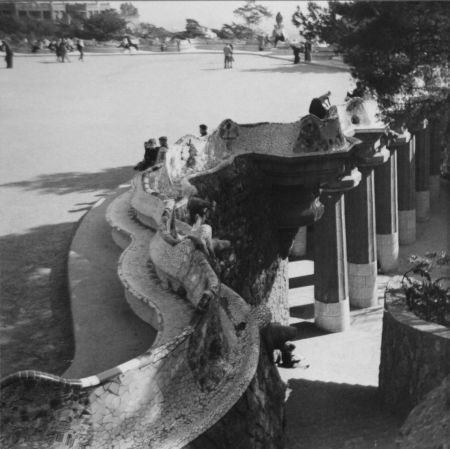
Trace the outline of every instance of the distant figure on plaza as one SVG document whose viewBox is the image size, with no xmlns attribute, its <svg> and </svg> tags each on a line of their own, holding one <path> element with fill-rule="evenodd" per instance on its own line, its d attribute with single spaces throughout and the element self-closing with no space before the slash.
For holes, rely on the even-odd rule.
<svg viewBox="0 0 450 449">
<path fill-rule="evenodd" d="M 42 47 L 42 41 L 36 40 L 31 43 L 31 52 L 34 53 L 38 53 L 39 51 Z"/>
<path fill-rule="evenodd" d="M 226 44 L 223 49 L 224 57 L 224 67 L 225 69 L 230 68 L 232 68 L 232 62 L 234 61 L 233 54 L 233 48 L 231 44 Z"/>
<path fill-rule="evenodd" d="M 332 94 L 329 90 L 328 92 L 321 96 L 315 98 L 311 101 L 309 109 L 309 113 L 314 115 L 322 120 L 327 117 L 331 104 L 328 97 Z"/>
<path fill-rule="evenodd" d="M 356 84 L 356 88 L 350 93 L 351 92 L 347 92 L 346 100 L 357 97 L 362 98 L 365 96 L 366 90 L 364 86 L 361 81 L 358 81 Z"/>
<path fill-rule="evenodd" d="M 5 56 L 6 68 L 13 68 L 13 52 L 10 46 L 6 40 L 2 40 L 1 43 L 0 47 L 0 51 L 4 51 L 5 52 Z"/>
<path fill-rule="evenodd" d="M 143 160 L 138 163 L 134 168 L 134 170 L 143 171 L 155 165 L 158 155 L 159 149 L 156 144 L 156 140 L 154 138 L 150 138 L 147 142 L 144 143 L 144 147 L 145 151 Z"/>
<path fill-rule="evenodd" d="M 311 58 L 312 46 L 310 42 L 308 41 L 306 41 L 304 45 L 304 54 L 305 62 L 311 62 Z"/>
<path fill-rule="evenodd" d="M 65 39 L 61 39 L 61 40 L 58 45 L 56 50 L 57 54 L 57 60 L 59 57 L 59 61 L 63 63 L 64 63 L 66 59 L 69 63 L 70 61 L 67 54 L 68 52 L 68 47 L 67 42 Z"/>
<path fill-rule="evenodd" d="M 132 41 L 130 37 L 129 36 L 125 36 L 117 48 L 121 48 L 120 47 L 124 48 L 124 50 L 128 50 L 130 53 L 131 55 L 131 48 L 133 47 L 137 52 L 139 49 L 139 47 L 137 43 Z"/>
<path fill-rule="evenodd" d="M 181 47 L 181 42 L 180 38 L 176 38 L 175 41 L 178 53 L 179 51 L 180 53 Z"/>
<path fill-rule="evenodd" d="M 293 52 L 294 58 L 294 62 L 292 63 L 296 64 L 300 63 L 300 56 L 301 48 L 299 44 L 297 43 L 292 43 L 291 46 L 291 48 Z"/>
<path fill-rule="evenodd" d="M 200 137 L 206 137 L 208 134 L 208 129 L 206 125 L 205 124 L 201 124 L 200 126 L 199 124 L 199 129 Z"/>
<path fill-rule="evenodd" d="M 79 56 L 79 60 L 83 61 L 84 59 L 84 41 L 82 39 L 78 39 L 77 42 L 77 50 L 78 50 L 80 54 Z"/>
<path fill-rule="evenodd" d="M 272 35 L 274 43 L 273 45 L 276 49 L 278 41 L 286 42 L 285 41 L 284 31 L 283 18 L 280 12 L 278 12 L 276 16 L 276 24 L 274 25 L 274 29 Z"/>
</svg>

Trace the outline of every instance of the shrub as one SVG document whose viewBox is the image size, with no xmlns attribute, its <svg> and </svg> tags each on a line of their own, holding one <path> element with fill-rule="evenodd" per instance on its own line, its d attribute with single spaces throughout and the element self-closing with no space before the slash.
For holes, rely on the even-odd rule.
<svg viewBox="0 0 450 449">
<path fill-rule="evenodd" d="M 408 260 L 413 266 L 403 275 L 402 284 L 405 294 L 407 307 L 419 317 L 427 321 L 430 321 L 450 327 L 450 289 L 449 285 L 450 277 L 440 277 L 434 280 L 431 278 L 431 272 L 436 265 L 448 265 L 450 262 L 450 255 L 444 252 L 439 254 L 435 252 L 433 253 L 426 253 L 423 257 L 415 255 L 411 255 Z"/>
</svg>

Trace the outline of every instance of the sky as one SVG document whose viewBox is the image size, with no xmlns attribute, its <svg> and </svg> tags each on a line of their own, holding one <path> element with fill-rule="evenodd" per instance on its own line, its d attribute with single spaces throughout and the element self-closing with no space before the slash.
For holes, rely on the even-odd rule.
<svg viewBox="0 0 450 449">
<path fill-rule="evenodd" d="M 171 31 L 182 30 L 185 28 L 186 18 L 195 19 L 202 25 L 211 28 L 220 28 L 224 23 L 239 22 L 239 19 L 233 15 L 233 10 L 244 5 L 246 1 L 217 1 L 213 0 L 193 1 L 186 0 L 182 1 L 165 0 L 161 1 L 132 1 L 130 2 L 138 8 L 140 16 L 140 21 L 152 23 L 157 26 L 161 26 Z M 298 30 L 291 24 L 291 16 L 295 12 L 297 5 L 301 5 L 302 9 L 306 6 L 306 1 L 259 1 L 256 3 L 267 7 L 274 16 L 261 22 L 261 28 L 265 31 L 270 33 L 275 23 L 275 16 L 277 12 L 281 13 L 284 19 L 285 29 L 286 34 L 291 38 L 298 37 Z M 123 1 L 113 1 L 109 0 L 110 4 L 118 9 Z"/>
</svg>

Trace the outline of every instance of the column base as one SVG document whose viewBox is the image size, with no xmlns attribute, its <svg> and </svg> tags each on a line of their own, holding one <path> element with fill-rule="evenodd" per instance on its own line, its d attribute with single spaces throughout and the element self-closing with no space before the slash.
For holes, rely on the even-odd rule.
<svg viewBox="0 0 450 449">
<path fill-rule="evenodd" d="M 431 203 L 435 203 L 438 201 L 440 193 L 440 176 L 439 174 L 437 175 L 430 175 L 429 181 L 430 183 L 430 199 Z"/>
<path fill-rule="evenodd" d="M 315 323 L 317 327 L 330 332 L 341 332 L 350 329 L 350 311 L 348 298 L 345 299 L 337 303 L 325 303 L 315 300 L 314 307 Z"/>
<path fill-rule="evenodd" d="M 429 220 L 430 216 L 430 190 L 424 191 L 416 191 L 416 217 L 417 221 L 421 222 Z"/>
<path fill-rule="evenodd" d="M 398 210 L 399 236 L 399 245 L 408 245 L 414 243 L 416 240 L 416 209 L 410 210 Z"/>
<path fill-rule="evenodd" d="M 399 254 L 399 236 L 398 232 L 388 234 L 376 234 L 377 242 L 377 258 L 382 272 L 387 273 L 393 271 L 397 268 L 398 264 Z"/>
<path fill-rule="evenodd" d="M 378 305 L 376 281 L 377 273 L 377 263 L 376 261 L 365 264 L 356 264 L 348 262 L 348 270 L 349 292 L 350 305 L 360 308 L 366 308 Z"/>
<path fill-rule="evenodd" d="M 292 247 L 290 251 L 290 256 L 295 258 L 304 257 L 307 252 L 307 227 L 302 225 L 299 229 L 294 239 Z"/>
</svg>

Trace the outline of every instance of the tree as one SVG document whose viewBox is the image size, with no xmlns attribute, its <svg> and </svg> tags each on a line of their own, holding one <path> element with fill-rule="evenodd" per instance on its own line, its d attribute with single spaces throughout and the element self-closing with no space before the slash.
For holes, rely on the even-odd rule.
<svg viewBox="0 0 450 449">
<path fill-rule="evenodd" d="M 450 3 L 434 1 L 394 2 L 379 2 L 330 3 L 327 9 L 310 2 L 306 13 L 299 13 L 294 15 L 302 34 L 334 45 L 350 66 L 353 77 L 363 82 L 376 96 L 382 112 L 385 118 L 406 121 L 412 129 L 425 118 L 440 121 L 446 135 L 449 136 L 449 123 L 443 123 L 442 117 L 448 116 L 450 97 L 449 85 L 442 75 L 448 69 L 450 41 Z"/>
<path fill-rule="evenodd" d="M 224 39 L 234 39 L 232 38 L 244 40 L 249 39 L 254 36 L 254 31 L 250 28 L 246 26 L 241 24 L 237 24 L 233 22 L 231 25 L 225 23 L 220 30 L 212 29 L 212 31 L 216 33 L 219 38 Z"/>
<path fill-rule="evenodd" d="M 139 12 L 137 8 L 132 4 L 128 2 L 120 4 L 120 15 L 124 18 L 138 18 L 139 16 Z"/>
<path fill-rule="evenodd" d="M 243 7 L 238 8 L 232 13 L 243 20 L 248 28 L 252 29 L 260 24 L 263 18 L 268 18 L 272 17 L 272 13 L 265 7 L 261 5 L 257 5 L 255 0 L 248 0 Z"/>
<path fill-rule="evenodd" d="M 199 22 L 193 19 L 186 19 L 186 25 L 185 29 L 186 29 L 185 37 L 189 38 L 204 37 L 205 37 L 207 30 L 207 28 L 200 25 Z"/>
<path fill-rule="evenodd" d="M 140 22 L 135 32 L 138 36 L 151 39 L 164 39 L 168 37 L 172 37 L 174 33 L 171 32 L 162 27 L 158 27 L 150 23 Z"/>
<path fill-rule="evenodd" d="M 117 11 L 113 9 L 108 9 L 110 10 L 103 11 L 89 18 L 84 20 L 84 29 L 86 37 L 94 38 L 98 40 L 103 40 L 118 39 L 125 33 L 127 22 L 121 17 Z"/>
</svg>

